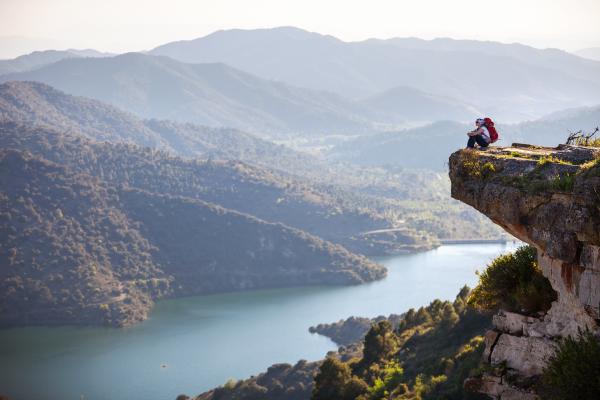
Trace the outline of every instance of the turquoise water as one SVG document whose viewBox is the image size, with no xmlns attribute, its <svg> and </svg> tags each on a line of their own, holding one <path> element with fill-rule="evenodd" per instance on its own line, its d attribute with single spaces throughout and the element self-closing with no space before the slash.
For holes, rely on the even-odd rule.
<svg viewBox="0 0 600 400">
<path fill-rule="evenodd" d="M 16 400 L 120 399 L 171 400 L 181 393 L 196 394 L 223 383 L 230 378 L 243 378 L 261 372 L 273 363 L 282 362 L 294 363 L 300 359 L 315 360 L 323 357 L 327 351 L 335 349 L 335 344 L 326 338 L 308 333 L 309 326 L 324 322 L 332 322 L 352 315 L 372 317 L 403 312 L 409 308 L 424 305 L 436 298 L 453 299 L 464 283 L 473 286 L 477 279 L 475 272 L 497 255 L 514 249 L 514 245 L 479 244 L 446 246 L 424 253 L 378 259 L 390 270 L 385 280 L 354 287 L 335 287 L 299 288 L 235 293 L 162 301 L 158 303 L 147 321 L 126 329 L 64 327 L 60 328 L 20 328 L 0 331 L 0 394 L 6 394 Z"/>
</svg>

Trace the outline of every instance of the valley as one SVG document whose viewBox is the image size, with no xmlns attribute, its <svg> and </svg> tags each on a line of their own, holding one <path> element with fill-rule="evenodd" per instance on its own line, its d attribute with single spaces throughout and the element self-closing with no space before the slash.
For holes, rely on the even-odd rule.
<svg viewBox="0 0 600 400">
<path fill-rule="evenodd" d="M 600 114 L 600 64 L 592 47 L 578 52 L 485 40 L 404 37 L 344 39 L 291 26 L 217 30 L 203 36 L 177 35 L 149 46 L 116 51 L 76 46 L 45 48 L 0 61 L 0 359 L 0 398 L 42 400 L 59 398 L 217 400 L 481 400 L 485 394 L 496 400 L 538 400 L 550 393 L 571 393 L 582 377 L 596 375 L 590 361 L 562 361 L 551 356 L 583 342 L 582 326 L 592 347 L 584 355 L 593 359 L 597 320 L 598 208 L 596 194 Z M 489 148 L 464 149 L 468 133 L 485 117 L 492 118 L 501 138 Z M 563 377 L 560 362 L 585 365 L 584 372 Z M 562 144 L 576 131 L 583 135 L 568 145 Z M 203 11 L 192 15 L 195 23 L 210 14 Z"/>
</svg>

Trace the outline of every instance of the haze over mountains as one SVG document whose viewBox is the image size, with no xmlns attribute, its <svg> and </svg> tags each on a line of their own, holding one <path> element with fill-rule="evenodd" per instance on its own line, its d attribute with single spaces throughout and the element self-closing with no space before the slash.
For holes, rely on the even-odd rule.
<svg viewBox="0 0 600 400">
<path fill-rule="evenodd" d="M 589 47 L 591 48 L 587 48 L 576 51 L 575 54 L 581 57 L 582 57 L 597 61 L 600 61 L 600 47 Z"/>
<path fill-rule="evenodd" d="M 426 92 L 460 99 L 498 117 L 513 120 L 540 115 L 563 108 L 594 104 L 600 102 L 597 93 L 600 82 L 600 63 L 585 59 L 554 49 L 540 50 L 518 44 L 441 39 L 430 41 L 410 39 L 369 40 L 361 42 L 344 42 L 335 38 L 290 27 L 272 29 L 219 31 L 195 40 L 174 42 L 154 48 L 150 53 L 167 56 L 187 62 L 221 62 L 265 78 L 274 79 L 304 87 L 335 92 L 353 98 L 363 98 L 399 86 L 410 86 Z"/>
<path fill-rule="evenodd" d="M 33 80 L 46 83 L 69 93 L 98 99 L 135 113 L 146 118 L 158 118 L 192 122 L 212 126 L 225 126 L 254 131 L 267 131 L 274 132 L 295 130 L 322 131 L 328 129 L 341 130 L 345 129 L 364 130 L 368 127 L 368 121 L 359 113 L 359 108 L 332 94 L 291 87 L 287 85 L 263 80 L 222 64 L 185 64 L 166 57 L 147 56 L 136 52 L 111 58 L 93 59 L 66 59 L 34 71 L 3 76 L 1 80 Z"/>
<path fill-rule="evenodd" d="M 396 132 L 389 132 L 355 138 L 336 145 L 328 150 L 327 157 L 332 160 L 350 162 L 365 166 L 388 165 L 397 165 L 408 168 L 424 168 L 436 170 L 446 170 L 447 154 L 466 142 L 465 132 L 473 129 L 473 125 L 450 121 L 440 121 L 428 125 Z M 500 133 L 500 139 L 497 145 L 506 146 L 514 142 L 528 143 L 536 145 L 553 147 L 565 142 L 570 132 L 582 130 L 590 134 L 600 123 L 600 106 L 569 109 L 553 113 L 538 119 L 515 124 L 496 124 L 497 129 Z M 425 150 L 428 157 L 422 157 Z"/>
<path fill-rule="evenodd" d="M 111 56 L 111 54 L 99 52 L 91 49 L 82 50 L 71 49 L 67 50 L 53 50 L 37 51 L 8 60 L 0 60 L 0 75 L 9 73 L 29 71 L 67 58 L 86 57 L 100 57 Z"/>
<path fill-rule="evenodd" d="M 0 81 L 33 80 L 46 83 L 69 93 L 94 98 L 134 113 L 144 118 L 168 119 L 217 127 L 232 127 L 268 137 L 292 136 L 296 133 L 319 135 L 344 134 L 361 134 L 381 130 L 394 130 L 440 120 L 471 121 L 476 115 L 487 114 L 505 122 L 528 120 L 562 109 L 600 104 L 600 63 L 555 49 L 541 50 L 518 44 L 442 39 L 428 41 L 414 38 L 348 42 L 295 28 L 219 31 L 202 38 L 165 44 L 144 54 L 133 53 L 107 58 L 74 58 L 67 54 L 46 54 L 47 62 L 2 61 L 18 71 L 0 70 Z M 25 59 L 36 59 L 33 53 Z"/>
<path fill-rule="evenodd" d="M 91 97 L 127 110 L 145 118 L 161 118 L 220 127 L 232 127 L 262 134 L 280 134 L 289 132 L 318 133 L 366 133 L 380 125 L 394 127 L 406 125 L 407 121 L 453 118 L 465 120 L 474 118 L 477 114 L 472 107 L 450 99 L 440 98 L 412 89 L 397 89 L 360 102 L 350 101 L 332 93 L 295 87 L 285 84 L 258 78 L 220 63 L 212 64 L 185 64 L 169 58 L 131 53 L 110 58 L 65 59 L 33 71 L 2 75 L 0 81 L 23 80 L 43 82 L 72 94 Z M 426 116 L 415 110 L 419 105 L 431 110 Z M 401 104 L 414 104 L 406 110 Z"/>
<path fill-rule="evenodd" d="M 141 120 L 130 114 L 97 101 L 68 95 L 44 84 L 29 82 L 10 82 L 0 85 L 0 119 L 26 126 L 36 125 L 69 134 L 75 134 L 99 141 L 126 142 L 162 150 L 187 158 L 239 160 L 268 171 L 268 175 L 276 174 L 283 181 L 293 179 L 298 185 L 312 187 L 347 204 L 375 211 L 379 214 L 390 213 L 397 216 L 387 220 L 388 225 L 397 219 L 415 218 L 407 224 L 441 238 L 457 235 L 488 235 L 487 230 L 491 225 L 486 224 L 473 213 L 468 220 L 460 216 L 470 211 L 457 206 L 447 195 L 447 178 L 435 172 L 378 168 L 369 169 L 347 164 L 336 164 L 317 157 L 260 139 L 246 133 L 230 129 L 217 129 L 194 125 L 155 120 Z M 434 209 L 447 214 L 443 224 L 433 221 L 428 215 Z M 421 207 L 416 209 L 411 201 L 419 199 Z"/>
<path fill-rule="evenodd" d="M 0 85 L 0 119 L 15 121 L 25 124 L 43 125 L 67 131 L 76 131 L 91 139 L 102 141 L 128 141 L 139 145 L 166 150 L 185 157 L 193 157 L 238 160 L 283 169 L 287 167 L 298 170 L 303 165 L 309 165 L 316 162 L 313 157 L 261 139 L 255 136 L 230 128 L 211 128 L 204 126 L 177 123 L 164 120 L 142 120 L 131 114 L 109 105 L 87 98 L 68 95 L 42 83 L 30 82 L 11 82 Z"/>
</svg>

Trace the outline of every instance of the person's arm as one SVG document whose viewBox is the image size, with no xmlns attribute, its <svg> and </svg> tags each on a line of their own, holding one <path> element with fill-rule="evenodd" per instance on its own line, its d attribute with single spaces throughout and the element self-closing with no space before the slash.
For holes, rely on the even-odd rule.
<svg viewBox="0 0 600 400">
<path fill-rule="evenodd" d="M 480 127 L 475 130 L 471 131 L 466 134 L 469 136 L 474 136 L 483 134 L 483 132 L 484 132 L 482 127 Z"/>
</svg>

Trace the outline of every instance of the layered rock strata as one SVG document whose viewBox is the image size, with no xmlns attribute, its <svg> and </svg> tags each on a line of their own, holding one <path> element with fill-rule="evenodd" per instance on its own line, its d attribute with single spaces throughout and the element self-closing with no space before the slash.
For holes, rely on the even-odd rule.
<svg viewBox="0 0 600 400">
<path fill-rule="evenodd" d="M 598 330 L 600 314 L 600 148 L 560 145 L 556 149 L 517 144 L 507 147 L 491 148 L 487 151 L 461 150 L 451 155 L 449 163 L 453 197 L 474 207 L 515 237 L 537 248 L 539 265 L 559 297 L 548 311 L 531 317 L 502 311 L 493 318 L 494 330 L 487 333 L 485 358 L 493 371 L 478 379 L 472 379 L 465 383 L 467 387 L 487 394 L 496 399 L 536 398 L 535 394 L 519 389 L 539 377 L 559 338 L 577 334 L 580 329 Z"/>
</svg>

